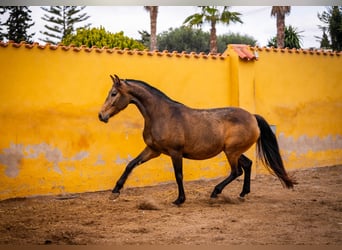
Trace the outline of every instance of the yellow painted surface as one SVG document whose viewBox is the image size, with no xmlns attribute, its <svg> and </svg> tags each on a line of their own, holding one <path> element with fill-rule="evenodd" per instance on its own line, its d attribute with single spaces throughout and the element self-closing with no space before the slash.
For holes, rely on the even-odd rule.
<svg viewBox="0 0 342 250">
<path fill-rule="evenodd" d="M 112 188 L 128 162 L 141 152 L 145 145 L 142 139 L 143 118 L 133 104 L 105 124 L 99 121 L 97 115 L 111 86 L 110 74 L 116 74 L 121 77 L 142 80 L 156 87 L 172 98 L 192 107 L 207 108 L 229 106 L 240 106 L 254 113 L 258 113 L 274 124 L 287 168 L 295 168 L 342 164 L 341 137 L 342 132 L 341 95 L 341 56 L 267 51 L 259 50 L 259 61 L 242 61 L 229 47 L 227 56 L 219 57 L 190 54 L 160 53 L 94 49 L 90 50 L 65 47 L 34 46 L 22 45 L 15 47 L 11 44 L 0 44 L 0 99 L 0 199 L 15 197 L 107 190 Z M 125 186 L 144 186 L 164 182 L 175 181 L 170 159 L 164 155 L 136 168 L 129 178 Z M 191 180 L 224 176 L 230 169 L 224 154 L 204 161 L 184 160 L 184 180 Z M 255 161 L 255 152 L 253 148 L 246 154 Z"/>
<path fill-rule="evenodd" d="M 239 105 L 249 110 L 262 115 L 271 125 L 275 125 L 279 144 L 286 168 L 291 169 L 336 165 L 342 163 L 342 54 L 288 50 L 283 50 L 259 48 L 255 49 L 259 55 L 258 60 L 248 62 L 240 60 L 238 65 L 239 75 Z M 258 171 L 265 171 L 264 167 L 258 166 Z M 229 47 L 230 55 L 234 54 L 233 49 Z"/>
<path fill-rule="evenodd" d="M 84 49 L 76 53 L 71 47 L 67 52 L 61 47 L 55 49 L 34 47 L 29 49 L 22 45 L 17 49 L 10 44 L 6 47 L 0 47 L 1 70 L 0 100 L 0 117 L 1 121 L 0 130 L 0 199 L 22 196 L 53 194 L 111 189 L 129 161 L 139 154 L 144 147 L 142 137 L 143 119 L 136 107 L 132 105 L 105 124 L 98 120 L 98 113 L 112 84 L 109 74 L 116 74 L 123 78 L 127 78 L 143 80 L 163 91 L 172 98 L 192 107 L 218 107 L 231 105 L 228 94 L 229 79 L 226 71 L 228 62 L 225 58 L 189 55 L 161 54 L 129 54 L 127 50 L 122 54 L 118 51 L 86 52 Z M 162 182 L 175 181 L 170 158 L 163 156 L 138 167 L 128 179 L 126 186 L 139 186 L 150 185 Z M 229 167 L 224 157 L 220 155 L 214 159 L 203 161 L 184 160 L 184 180 L 192 180 L 226 175 Z"/>
</svg>

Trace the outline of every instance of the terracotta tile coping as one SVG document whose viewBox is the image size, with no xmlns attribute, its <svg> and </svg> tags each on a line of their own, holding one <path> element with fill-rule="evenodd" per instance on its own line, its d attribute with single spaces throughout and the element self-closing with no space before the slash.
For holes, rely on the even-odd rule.
<svg viewBox="0 0 342 250">
<path fill-rule="evenodd" d="M 173 56 L 177 57 L 194 58 L 215 59 L 219 59 L 224 60 L 226 57 L 226 55 L 220 54 L 210 54 L 212 53 L 207 54 L 203 52 L 199 53 L 192 52 L 188 53 L 184 51 L 182 52 L 178 52 L 176 51 L 170 52 L 166 50 L 162 51 L 154 50 L 156 51 L 150 51 L 146 49 L 142 51 L 134 49 L 134 50 L 125 49 L 113 48 L 112 49 L 107 47 L 99 48 L 95 46 L 91 48 L 84 46 L 85 45 L 78 47 L 73 45 L 65 46 L 60 44 L 54 45 L 48 43 L 44 45 L 37 43 L 30 44 L 25 42 L 16 43 L 11 41 L 5 43 L 0 41 L 0 47 L 4 47 L 11 46 L 17 48 L 24 47 L 28 49 L 37 48 L 44 50 L 45 49 L 56 50 L 60 49 L 64 51 L 73 51 L 78 52 L 83 51 L 87 52 L 106 53 L 113 54 L 111 53 L 134 55 L 161 56 L 173 57 Z"/>
<path fill-rule="evenodd" d="M 170 52 L 166 50 L 162 51 L 154 50 L 156 51 L 150 51 L 146 49 L 142 51 L 134 49 L 135 50 L 123 49 L 115 48 L 111 49 L 107 47 L 99 48 L 95 46 L 91 48 L 87 47 L 83 45 L 79 47 L 73 45 L 65 46 L 60 44 L 56 45 L 50 44 L 48 43 L 44 45 L 37 43 L 30 44 L 25 42 L 16 43 L 12 41 L 5 42 L 0 42 L 0 47 L 4 47 L 11 46 L 17 48 L 24 47 L 28 49 L 34 48 L 56 50 L 60 49 L 64 51 L 70 51 L 81 52 L 79 51 L 102 53 L 104 52 L 112 54 L 112 53 L 134 55 L 160 56 L 175 57 L 195 58 L 214 59 L 219 59 L 224 60 L 229 55 L 225 53 L 221 54 L 213 54 L 211 53 L 207 54 L 203 52 L 198 53 L 192 52 L 188 53 L 184 51 L 182 52 L 174 51 Z M 248 45 L 232 44 L 232 48 L 238 55 L 240 59 L 249 61 L 258 59 L 258 52 L 266 51 L 264 52 L 284 53 L 299 54 L 340 56 L 342 55 L 342 51 L 338 52 L 329 50 L 315 49 L 288 49 L 290 48 L 279 49 L 272 47 L 252 47 Z"/>
</svg>

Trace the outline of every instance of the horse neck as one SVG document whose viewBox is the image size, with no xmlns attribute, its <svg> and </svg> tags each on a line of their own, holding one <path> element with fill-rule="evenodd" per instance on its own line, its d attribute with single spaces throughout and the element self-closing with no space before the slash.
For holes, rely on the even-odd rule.
<svg viewBox="0 0 342 250">
<path fill-rule="evenodd" d="M 132 103 L 136 105 L 141 113 L 145 119 L 145 122 L 149 122 L 155 118 L 160 114 L 161 110 L 165 110 L 171 105 L 172 101 L 170 103 L 170 100 L 165 97 L 159 95 L 155 93 L 147 87 L 135 83 L 134 88 L 130 91 L 134 98 L 133 97 Z"/>
</svg>

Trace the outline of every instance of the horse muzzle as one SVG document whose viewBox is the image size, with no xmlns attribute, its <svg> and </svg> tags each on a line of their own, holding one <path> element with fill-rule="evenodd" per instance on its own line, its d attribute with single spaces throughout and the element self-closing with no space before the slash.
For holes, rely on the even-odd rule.
<svg viewBox="0 0 342 250">
<path fill-rule="evenodd" d="M 105 116 L 100 112 L 98 115 L 100 121 L 105 122 L 103 123 L 107 123 L 109 119 L 109 116 L 105 115 L 107 116 Z"/>
</svg>

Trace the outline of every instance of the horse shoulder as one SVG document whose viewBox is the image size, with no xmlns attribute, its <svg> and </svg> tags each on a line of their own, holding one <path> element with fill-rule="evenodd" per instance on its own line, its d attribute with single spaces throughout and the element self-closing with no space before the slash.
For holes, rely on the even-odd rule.
<svg viewBox="0 0 342 250">
<path fill-rule="evenodd" d="M 146 144 L 152 147 L 172 147 L 173 144 L 176 147 L 180 147 L 184 141 L 184 123 L 182 106 L 178 107 L 171 107 L 170 108 L 161 110 L 161 112 L 147 123 L 145 125 L 143 133 L 143 137 Z"/>
</svg>

